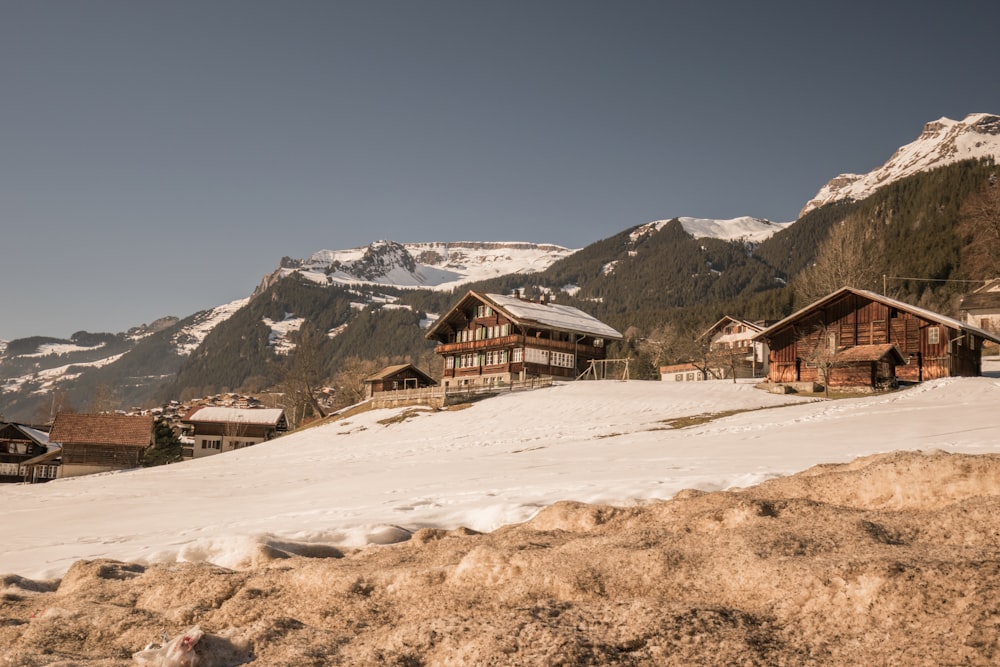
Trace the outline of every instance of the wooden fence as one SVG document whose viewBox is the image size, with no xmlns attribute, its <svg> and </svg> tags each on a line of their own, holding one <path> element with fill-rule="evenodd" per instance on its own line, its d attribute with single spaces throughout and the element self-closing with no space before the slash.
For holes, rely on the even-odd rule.
<svg viewBox="0 0 1000 667">
<path fill-rule="evenodd" d="M 553 382 L 553 377 L 541 377 L 506 383 L 498 383 L 490 385 L 469 385 L 458 387 L 434 387 L 378 392 L 371 398 L 371 408 L 391 408 L 412 405 L 427 405 L 438 408 L 507 392 L 531 390 L 551 386 Z"/>
</svg>

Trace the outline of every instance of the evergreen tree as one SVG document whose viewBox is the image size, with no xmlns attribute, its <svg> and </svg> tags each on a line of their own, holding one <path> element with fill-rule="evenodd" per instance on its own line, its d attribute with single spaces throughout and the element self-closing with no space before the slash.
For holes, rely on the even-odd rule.
<svg viewBox="0 0 1000 667">
<path fill-rule="evenodd" d="M 144 452 L 142 464 L 146 467 L 162 465 L 182 461 L 182 447 L 178 435 L 167 421 L 163 419 L 157 419 L 154 423 L 154 444 Z"/>
</svg>

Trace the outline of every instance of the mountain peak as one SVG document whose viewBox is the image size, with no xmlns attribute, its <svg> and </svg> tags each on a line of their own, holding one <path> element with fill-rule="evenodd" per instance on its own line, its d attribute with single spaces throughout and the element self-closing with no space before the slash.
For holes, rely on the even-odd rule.
<svg viewBox="0 0 1000 667">
<path fill-rule="evenodd" d="M 1000 156 L 1000 116 L 986 113 L 971 113 L 959 122 L 945 117 L 926 123 L 920 135 L 916 140 L 897 149 L 884 165 L 866 174 L 842 174 L 830 180 L 801 210 L 799 217 L 820 206 L 845 199 L 856 200 L 864 199 L 879 188 L 910 175 L 963 160 Z"/>
</svg>

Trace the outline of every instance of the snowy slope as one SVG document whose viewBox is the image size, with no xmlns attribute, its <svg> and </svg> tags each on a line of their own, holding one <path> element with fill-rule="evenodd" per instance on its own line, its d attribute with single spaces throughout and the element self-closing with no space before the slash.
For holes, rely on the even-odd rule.
<svg viewBox="0 0 1000 667">
<path fill-rule="evenodd" d="M 742 240 L 757 243 L 765 240 L 777 232 L 789 226 L 792 222 L 777 223 L 764 219 L 745 216 L 724 220 L 687 217 L 678 218 L 685 231 L 697 239 L 704 238 L 714 238 L 727 241 Z M 665 219 L 648 223 L 637 228 L 630 237 L 634 241 L 645 235 L 661 229 L 673 219 Z"/>
<path fill-rule="evenodd" d="M 565 499 L 623 505 L 672 496 L 684 488 L 711 490 L 748 485 L 824 462 L 843 462 L 862 455 L 899 449 L 942 450 L 971 453 L 998 452 L 1000 372 L 993 377 L 936 380 L 901 392 L 837 401 L 817 401 L 763 392 L 743 383 L 580 382 L 482 400 L 462 410 L 397 409 L 372 411 L 233 452 L 158 468 L 53 481 L 42 485 L 0 485 L 0 504 L 6 508 L 0 572 L 36 577 L 61 576 L 75 560 L 105 557 L 142 562 L 207 561 L 234 567 L 247 562 L 262 544 L 281 542 L 346 545 L 400 541 L 418 527 L 469 527 L 483 531 L 527 519 L 544 506 Z M 672 428 L 671 419 L 730 410 L 744 411 L 688 428 Z"/>
<path fill-rule="evenodd" d="M 920 136 L 914 141 L 898 149 L 884 165 L 866 174 L 842 174 L 829 181 L 802 209 L 800 216 L 825 204 L 845 199 L 859 200 L 867 197 L 883 186 L 910 175 L 963 160 L 987 157 L 1000 157 L 1000 116 L 982 113 L 975 113 L 958 122 L 944 117 L 926 124 Z"/>
<path fill-rule="evenodd" d="M 285 261 L 277 271 L 266 277 L 262 287 L 295 271 L 309 279 L 322 284 L 368 284 L 448 290 L 463 284 L 514 273 L 532 273 L 542 271 L 559 259 L 573 254 L 576 250 L 550 244 L 499 242 L 413 243 L 404 244 L 381 240 L 364 247 L 341 250 L 321 250 L 304 260 Z"/>
</svg>

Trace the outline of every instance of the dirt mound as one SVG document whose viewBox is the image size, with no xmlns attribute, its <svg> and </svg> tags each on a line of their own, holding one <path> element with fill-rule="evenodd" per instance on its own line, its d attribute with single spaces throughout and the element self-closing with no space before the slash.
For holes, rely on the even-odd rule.
<svg viewBox="0 0 1000 667">
<path fill-rule="evenodd" d="M 0 578 L 0 665 L 126 666 L 134 652 L 197 624 L 206 632 L 196 649 L 207 667 L 338 665 L 645 665 L 740 664 L 745 665 L 1000 664 L 1000 622 L 996 599 L 1000 584 L 1000 456 L 897 453 L 816 468 L 746 490 L 714 493 L 686 492 L 671 500 L 628 509 L 559 502 L 525 523 L 482 535 L 469 530 L 420 529 L 409 542 L 354 551 L 275 547 L 262 550 L 250 569 L 235 571 L 202 564 L 138 565 L 107 561 L 80 561 L 58 582 L 36 582 L 13 576 Z"/>
</svg>

